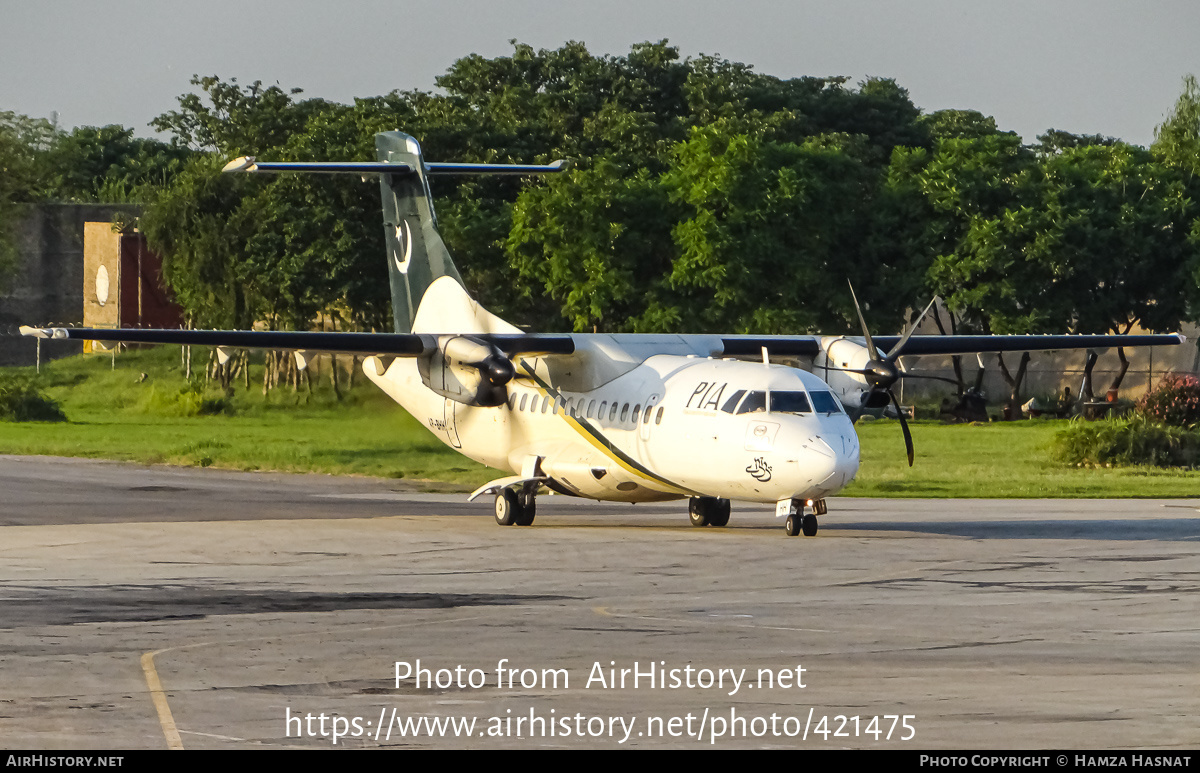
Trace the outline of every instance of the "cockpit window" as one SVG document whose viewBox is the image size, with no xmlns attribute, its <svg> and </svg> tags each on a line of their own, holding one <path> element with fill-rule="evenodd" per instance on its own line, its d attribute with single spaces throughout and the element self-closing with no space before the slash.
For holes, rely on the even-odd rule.
<svg viewBox="0 0 1200 773">
<path fill-rule="evenodd" d="M 772 413 L 788 413 L 799 414 L 812 412 L 807 393 L 800 391 L 773 391 L 770 396 L 771 408 Z"/>
<path fill-rule="evenodd" d="M 767 408 L 767 393 L 764 391 L 750 391 L 736 410 L 736 414 L 740 414 L 766 412 Z"/>
<path fill-rule="evenodd" d="M 720 410 L 730 414 L 734 413 L 738 402 L 747 391 L 743 389 L 735 392 L 725 401 Z"/>
<path fill-rule="evenodd" d="M 831 392 L 820 390 L 822 391 L 813 391 L 811 395 L 813 406 L 817 412 L 826 413 L 841 413 L 843 410 L 840 402 Z"/>
</svg>

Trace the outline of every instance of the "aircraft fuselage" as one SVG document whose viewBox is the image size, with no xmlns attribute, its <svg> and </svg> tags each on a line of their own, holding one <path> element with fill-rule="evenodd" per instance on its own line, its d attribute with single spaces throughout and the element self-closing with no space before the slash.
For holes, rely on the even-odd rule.
<svg viewBox="0 0 1200 773">
<path fill-rule="evenodd" d="M 510 384 L 507 403 L 494 407 L 469 406 L 440 396 L 426 388 L 414 360 L 397 359 L 381 374 L 366 366 L 367 375 L 449 446 L 486 465 L 516 473 L 545 474 L 561 492 L 597 499 L 636 502 L 698 496 L 766 502 L 788 499 L 822 499 L 844 488 L 856 476 L 860 447 L 851 421 L 825 383 L 809 372 L 780 365 L 673 355 L 656 355 L 590 390 L 565 390 L 548 378 L 535 359 L 523 362 L 522 375 Z"/>
</svg>

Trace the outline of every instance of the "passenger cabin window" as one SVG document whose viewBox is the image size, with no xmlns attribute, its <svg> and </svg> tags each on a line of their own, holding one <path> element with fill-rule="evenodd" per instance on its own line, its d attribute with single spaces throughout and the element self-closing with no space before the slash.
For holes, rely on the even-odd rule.
<svg viewBox="0 0 1200 773">
<path fill-rule="evenodd" d="M 764 391 L 751 391 L 746 394 L 745 398 L 741 403 L 736 410 L 736 414 L 740 414 L 766 412 L 767 408 L 767 393 Z"/>
<path fill-rule="evenodd" d="M 631 422 L 636 425 L 638 423 L 640 414 L 641 407 L 638 403 L 634 408 L 631 417 Z"/>
<path fill-rule="evenodd" d="M 622 406 L 620 414 L 620 420 L 623 424 L 626 420 L 628 415 L 630 405 L 626 403 Z"/>
<path fill-rule="evenodd" d="M 589 400 L 588 406 L 586 414 L 586 418 L 591 419 L 595 415 L 596 401 L 594 400 Z"/>
<path fill-rule="evenodd" d="M 658 409 L 655 421 L 655 425 L 660 425 L 662 420 L 664 411 L 664 407 L 660 406 Z"/>
<path fill-rule="evenodd" d="M 520 397 L 519 410 L 524 411 L 525 409 L 528 395 L 523 393 Z"/>
<path fill-rule="evenodd" d="M 613 423 L 616 419 L 619 405 L 614 401 L 610 410 L 609 421 Z"/>
<path fill-rule="evenodd" d="M 800 414 L 811 413 L 812 409 L 807 394 L 802 391 L 772 391 L 770 395 L 771 413 L 787 413 Z"/>
<path fill-rule="evenodd" d="M 814 391 L 810 393 L 814 408 L 817 412 L 824 413 L 840 413 L 844 412 L 840 402 L 831 392 L 823 391 Z"/>
</svg>

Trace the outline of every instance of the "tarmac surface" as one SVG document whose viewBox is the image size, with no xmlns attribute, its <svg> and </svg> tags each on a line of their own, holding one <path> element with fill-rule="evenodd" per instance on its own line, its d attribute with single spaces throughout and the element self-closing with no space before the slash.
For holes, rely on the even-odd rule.
<svg viewBox="0 0 1200 773">
<path fill-rule="evenodd" d="M 816 538 L 786 537 L 770 506 L 736 504 L 728 528 L 692 528 L 683 503 L 629 506 L 541 496 L 533 527 L 498 527 L 489 501 L 408 492 L 396 481 L 180 469 L 41 457 L 0 457 L 0 744 L 7 748 L 659 748 L 1131 748 L 1176 750 L 1200 747 L 1200 500 L 999 500 L 833 499 Z"/>
</svg>

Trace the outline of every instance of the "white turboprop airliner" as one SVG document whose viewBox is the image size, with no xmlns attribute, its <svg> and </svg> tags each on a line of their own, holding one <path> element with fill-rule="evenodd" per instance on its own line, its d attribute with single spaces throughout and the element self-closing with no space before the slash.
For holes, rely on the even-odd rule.
<svg viewBox="0 0 1200 773">
<path fill-rule="evenodd" d="M 528 526 L 534 519 L 536 494 L 542 489 L 601 500 L 640 502 L 689 498 L 692 524 L 724 526 L 730 517 L 730 500 L 775 503 L 789 535 L 814 535 L 827 499 L 853 481 L 859 466 L 859 443 L 852 423 L 863 410 L 896 403 L 889 387 L 903 375 L 895 363 L 902 354 L 915 355 L 1179 344 L 1182 336 L 872 336 L 862 322 L 864 337 L 589 334 L 528 334 L 483 309 L 468 293 L 437 231 L 427 177 L 442 174 L 535 174 L 561 171 L 565 165 L 529 166 L 425 163 L 416 140 L 397 131 L 376 135 L 378 161 L 359 163 L 267 163 L 248 157 L 230 162 L 225 171 L 337 173 L 380 176 L 395 327 L 395 334 L 56 328 L 21 328 L 24 334 L 49 338 L 216 346 L 223 360 L 236 348 L 291 349 L 302 368 L 314 352 L 365 353 L 364 370 L 369 378 L 447 444 L 476 461 L 514 474 L 488 483 L 470 495 L 494 494 L 496 522 Z M 900 415 L 910 463 L 913 456 L 911 435 Z"/>
</svg>

